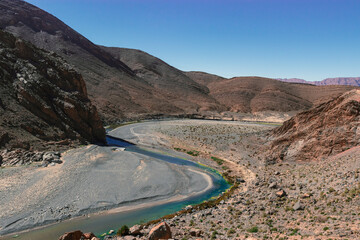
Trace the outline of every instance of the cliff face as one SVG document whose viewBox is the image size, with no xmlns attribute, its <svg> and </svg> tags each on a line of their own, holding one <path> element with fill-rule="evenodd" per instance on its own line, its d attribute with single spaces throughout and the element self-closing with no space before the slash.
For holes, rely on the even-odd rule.
<svg viewBox="0 0 360 240">
<path fill-rule="evenodd" d="M 96 109 L 87 97 L 86 86 L 81 76 L 75 70 L 60 57 L 53 53 L 49 53 L 39 49 L 28 43 L 10 34 L 0 30 L 0 148 L 22 148 L 32 150 L 50 149 L 52 145 L 48 142 L 67 144 L 74 141 L 83 142 L 87 141 L 94 142 L 105 142 L 105 132 Z"/>
<path fill-rule="evenodd" d="M 332 100 L 319 105 L 307 111 L 298 114 L 284 123 L 282 126 L 273 130 L 272 135 L 273 139 L 269 153 L 269 161 L 284 160 L 301 160 L 305 161 L 323 159 L 327 157 L 344 151 L 360 144 L 360 90 L 352 90 Z"/>
</svg>

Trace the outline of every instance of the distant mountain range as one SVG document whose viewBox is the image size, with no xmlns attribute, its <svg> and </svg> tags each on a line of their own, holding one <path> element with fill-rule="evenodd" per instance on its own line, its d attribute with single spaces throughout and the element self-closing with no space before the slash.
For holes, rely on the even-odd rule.
<svg viewBox="0 0 360 240">
<path fill-rule="evenodd" d="M 339 77 L 337 78 L 328 78 L 321 81 L 307 81 L 303 79 L 293 78 L 279 78 L 275 80 L 279 80 L 284 82 L 310 84 L 319 86 L 326 85 L 343 85 L 356 86 L 360 86 L 360 77 Z"/>
</svg>

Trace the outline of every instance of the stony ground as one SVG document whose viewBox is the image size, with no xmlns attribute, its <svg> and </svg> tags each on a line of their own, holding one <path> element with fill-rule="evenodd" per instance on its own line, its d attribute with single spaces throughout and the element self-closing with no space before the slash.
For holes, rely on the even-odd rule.
<svg viewBox="0 0 360 240">
<path fill-rule="evenodd" d="M 311 162 L 286 162 L 266 165 L 262 154 L 265 147 L 267 130 L 271 129 L 275 126 L 265 124 L 233 123 L 194 121 L 170 125 L 163 123 L 152 129 L 158 137 L 168 142 L 170 147 L 180 151 L 186 152 L 195 158 L 231 176 L 245 180 L 229 198 L 215 207 L 180 215 L 166 221 L 170 226 L 175 239 L 316 239 L 360 239 L 360 148 L 354 148 L 323 161 Z M 142 230 L 145 239 L 153 224 Z"/>
</svg>

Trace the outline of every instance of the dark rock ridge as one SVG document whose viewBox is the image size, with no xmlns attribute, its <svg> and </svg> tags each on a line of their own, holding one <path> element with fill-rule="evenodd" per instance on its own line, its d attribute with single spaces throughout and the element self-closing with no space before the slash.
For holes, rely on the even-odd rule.
<svg viewBox="0 0 360 240">
<path fill-rule="evenodd" d="M 105 142 L 105 132 L 96 109 L 87 97 L 86 87 L 81 75 L 77 72 L 59 56 L 39 49 L 28 43 L 10 34 L 0 30 L 0 131 L 0 148 L 18 148 L 30 150 L 42 150 L 56 148 L 55 146 L 67 145 L 76 142 Z"/>
<path fill-rule="evenodd" d="M 269 152 L 269 161 L 284 160 L 298 160 L 305 161 L 321 159 L 337 154 L 360 144 L 360 90 L 353 90 L 344 94 L 339 97 L 319 105 L 307 111 L 298 114 L 284 123 L 281 127 L 277 128 L 272 131 L 272 136 L 273 140 Z"/>
</svg>

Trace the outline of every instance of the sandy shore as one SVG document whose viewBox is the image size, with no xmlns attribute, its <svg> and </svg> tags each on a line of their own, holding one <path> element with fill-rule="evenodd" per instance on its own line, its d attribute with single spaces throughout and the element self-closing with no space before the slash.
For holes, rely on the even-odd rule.
<svg viewBox="0 0 360 240">
<path fill-rule="evenodd" d="M 119 151 L 114 151 L 114 147 L 101 147 L 92 145 L 68 151 L 63 157 L 64 164 L 42 168 L 35 166 L 8 168 L 0 169 L 0 235 L 16 232 L 49 224 L 62 220 L 97 212 L 112 211 L 124 211 L 166 203 L 172 201 L 177 201 L 206 191 L 212 187 L 211 177 L 197 169 L 187 166 L 179 166 L 136 153 Z M 129 138 L 139 138 L 135 131 L 128 133 Z M 145 131 L 143 138 L 151 137 Z M 121 132 L 111 134 L 122 137 Z M 156 140 L 152 142 L 153 146 L 157 144 Z"/>
</svg>

